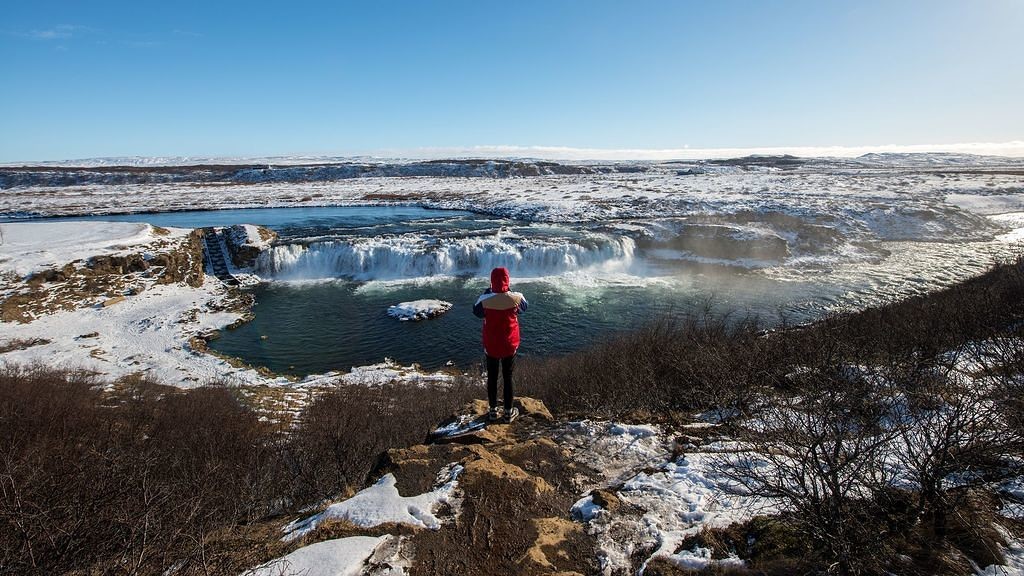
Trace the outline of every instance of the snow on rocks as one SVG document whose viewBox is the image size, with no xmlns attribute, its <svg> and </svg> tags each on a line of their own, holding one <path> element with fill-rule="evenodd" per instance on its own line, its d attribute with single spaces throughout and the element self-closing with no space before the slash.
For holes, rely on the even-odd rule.
<svg viewBox="0 0 1024 576">
<path fill-rule="evenodd" d="M 388 357 L 382 362 L 377 364 L 354 367 L 346 374 L 342 375 L 339 379 L 346 384 L 354 384 L 370 386 L 378 386 L 398 381 L 426 386 L 433 385 L 445 385 L 451 383 L 453 375 L 441 372 L 427 373 L 420 370 L 416 365 L 402 366 Z M 315 377 L 310 377 L 306 380 L 314 381 L 319 380 Z"/>
<path fill-rule="evenodd" d="M 228 240 L 231 244 L 238 247 L 247 246 L 260 250 L 264 249 L 270 245 L 276 235 L 275 233 L 263 227 L 250 224 L 237 224 L 226 228 L 225 233 Z"/>
<path fill-rule="evenodd" d="M 591 489 L 570 508 L 571 517 L 587 524 L 588 531 L 598 540 L 603 573 L 609 574 L 630 570 L 632 559 L 641 554 L 649 560 L 659 557 L 685 568 L 703 568 L 713 563 L 725 565 L 743 563 L 738 557 L 711 561 L 710 551 L 702 548 L 680 549 L 685 540 L 707 527 L 725 527 L 734 522 L 742 522 L 757 514 L 778 513 L 778 507 L 769 502 L 747 496 L 718 473 L 718 452 L 736 448 L 731 445 L 712 444 L 684 457 L 673 457 L 671 444 L 658 426 L 584 421 L 569 424 L 561 441 L 576 458 L 603 473 L 602 481 L 615 493 L 609 498 L 608 490 Z"/>
<path fill-rule="evenodd" d="M 439 472 L 437 481 L 438 485 L 434 490 L 417 496 L 403 497 L 397 492 L 395 475 L 387 474 L 374 484 L 346 500 L 332 505 L 318 514 L 290 523 L 283 529 L 286 534 L 282 540 L 290 541 L 313 532 L 322 523 L 329 520 L 342 520 L 362 528 L 369 528 L 383 524 L 406 524 L 418 528 L 439 529 L 442 522 L 435 514 L 443 503 L 457 510 L 461 501 L 456 495 L 459 476 L 463 470 L 462 465 L 452 464 Z"/>
<path fill-rule="evenodd" d="M 652 425 L 627 425 L 610 422 L 579 421 L 569 423 L 561 441 L 571 452 L 576 459 L 600 471 L 602 475 L 599 481 L 605 484 L 613 484 L 622 480 L 621 476 L 653 463 L 662 462 L 670 456 L 670 446 L 662 437 L 660 428 Z"/>
<path fill-rule="evenodd" d="M 570 513 L 573 518 L 584 522 L 589 522 L 605 511 L 605 508 L 596 502 L 593 493 L 579 500 L 570 508 Z"/>
<path fill-rule="evenodd" d="M 996 528 L 1007 542 L 1007 546 L 1002 551 L 1005 558 L 1005 564 L 982 567 L 975 566 L 977 576 L 1024 576 L 1024 542 L 1014 537 L 1006 529 L 996 524 Z"/>
<path fill-rule="evenodd" d="M 0 243 L 0 272 L 12 272 L 22 277 L 47 269 L 58 268 L 75 261 L 84 261 L 96 256 L 124 254 L 128 252 L 152 249 L 151 245 L 159 241 L 179 239 L 191 231 L 184 229 L 158 229 L 146 223 L 115 222 L 18 222 L 0 224 L 3 239 Z"/>
<path fill-rule="evenodd" d="M 249 268 L 253 266 L 260 253 L 270 247 L 277 234 L 266 228 L 249 224 L 236 224 L 223 229 L 226 246 L 229 250 L 234 266 L 241 268 Z"/>
<path fill-rule="evenodd" d="M 394 537 L 387 535 L 378 537 L 356 536 L 324 541 L 300 548 L 283 557 L 266 563 L 252 570 L 245 572 L 243 576 L 357 576 L 362 573 L 364 565 L 378 547 Z"/>
<path fill-rule="evenodd" d="M 428 319 L 435 318 L 449 311 L 453 306 L 450 302 L 434 299 L 423 299 L 407 302 L 403 302 L 388 308 L 388 315 L 403 321 L 418 321 Z"/>
<path fill-rule="evenodd" d="M 704 547 L 696 546 L 688 550 L 680 550 L 679 552 L 667 557 L 671 562 L 683 568 L 695 570 L 702 570 L 713 564 L 722 567 L 740 567 L 744 565 L 744 561 L 735 555 L 731 555 L 723 559 L 712 559 L 712 550 Z"/>
</svg>

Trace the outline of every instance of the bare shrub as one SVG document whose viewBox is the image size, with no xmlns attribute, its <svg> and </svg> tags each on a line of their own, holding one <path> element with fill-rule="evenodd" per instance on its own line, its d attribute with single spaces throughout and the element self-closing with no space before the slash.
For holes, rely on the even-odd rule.
<svg viewBox="0 0 1024 576">
<path fill-rule="evenodd" d="M 927 522 L 933 536 L 940 540 L 945 540 L 950 520 L 948 513 L 957 508 L 957 499 L 964 497 L 967 488 L 977 486 L 1020 473 L 1020 467 L 1008 461 L 1008 457 L 1019 453 L 1022 438 L 1009 419 L 1001 400 L 1006 399 L 1001 388 L 977 379 L 964 377 L 955 371 L 952 363 L 936 366 L 929 378 L 909 386 L 900 380 L 904 401 L 897 404 L 895 414 L 899 439 L 895 446 L 895 457 L 917 490 L 917 514 Z"/>
<path fill-rule="evenodd" d="M 263 522 L 278 515 L 362 487 L 384 450 L 420 443 L 439 420 L 452 413 L 478 392 L 459 380 L 444 388 L 391 384 L 378 387 L 347 386 L 322 396 L 308 407 L 299 428 L 283 436 L 278 428 L 264 423 L 227 388 L 213 386 L 184 391 L 139 379 L 123 381 L 111 391 L 100 390 L 86 374 L 8 367 L 0 372 L 0 567 L 0 573 L 46 574 L 76 571 L 103 573 L 160 573 L 173 566 L 179 574 L 238 572 L 281 553 L 281 546 L 268 546 Z"/>
<path fill-rule="evenodd" d="M 766 398 L 757 415 L 743 430 L 742 443 L 746 451 L 721 457 L 718 464 L 724 475 L 750 494 L 782 503 L 793 526 L 844 574 L 867 574 L 885 560 L 876 552 L 884 549 L 889 535 L 874 519 L 879 516 L 872 497 L 887 481 L 883 465 L 886 447 L 893 434 L 882 425 L 887 405 L 869 380 L 841 369 L 824 367 L 805 371 L 795 379 L 796 394 Z"/>
<path fill-rule="evenodd" d="M 466 403 L 481 392 L 459 377 L 447 387 L 422 387 L 399 383 L 369 387 L 357 385 L 344 386 L 318 397 L 303 413 L 300 427 L 292 433 L 289 443 L 289 465 L 293 474 L 294 490 L 297 500 L 314 502 L 363 485 L 386 449 L 422 443 L 440 420 L 456 412 Z"/>
<path fill-rule="evenodd" d="M 619 418 L 630 417 L 675 419 L 680 411 L 726 407 L 742 407 L 763 386 L 784 374 L 786 370 L 776 370 L 780 363 L 768 361 L 765 356 L 769 351 L 766 340 L 761 337 L 756 319 L 738 319 L 707 313 L 662 320 L 635 332 L 617 336 L 586 350 L 564 357 L 523 362 L 520 380 L 523 393 L 542 399 L 555 412 Z"/>
<path fill-rule="evenodd" d="M 132 384 L 113 397 L 100 392 L 87 377 L 40 369 L 26 370 L 8 368 L 0 374 L 0 502 L 2 565 L 20 573 L 54 573 L 77 569 L 127 573 L 158 572 L 176 562 L 185 573 L 202 564 L 209 535 L 219 529 L 267 515 L 280 506 L 283 485 L 275 479 L 273 436 L 224 388 L 205 388 L 168 394 L 143 382 Z"/>
</svg>

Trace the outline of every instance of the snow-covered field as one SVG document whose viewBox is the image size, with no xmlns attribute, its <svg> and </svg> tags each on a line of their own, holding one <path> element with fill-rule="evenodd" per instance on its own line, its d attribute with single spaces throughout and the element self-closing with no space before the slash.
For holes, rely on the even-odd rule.
<svg viewBox="0 0 1024 576">
<path fill-rule="evenodd" d="M 48 269 L 59 268 L 72 261 L 82 261 L 97 255 L 127 254 L 133 251 L 148 249 L 161 240 L 179 240 L 189 231 L 185 230 L 168 230 L 164 236 L 159 234 L 148 224 L 118 222 L 81 224 L 57 222 L 31 225 L 14 223 L 1 225 L 3 240 L 0 244 L 0 271 L 13 273 L 23 276 Z"/>
<path fill-rule="evenodd" d="M 238 320 L 239 314 L 217 310 L 226 293 L 217 281 L 209 279 L 197 288 L 182 284 L 159 284 L 138 275 L 136 293 L 128 295 L 113 294 L 97 297 L 86 295 L 71 308 L 42 314 L 29 323 L 4 322 L 0 345 L 20 341 L 46 342 L 0 355 L 2 361 L 23 364 L 41 363 L 48 366 L 86 369 L 111 379 L 134 374 L 144 374 L 160 381 L 184 386 L 230 378 L 238 373 L 228 363 L 213 356 L 193 352 L 188 343 L 192 337 Z M 73 264 L 81 266 L 92 257 L 138 253 L 150 260 L 154 254 L 180 248 L 189 231 L 180 229 L 158 230 L 146 224 L 90 222 L 27 222 L 3 224 L 4 243 L 0 245 L 0 273 L 4 278 L 1 291 L 6 297 L 25 289 L 22 279 L 32 273 Z"/>
<path fill-rule="evenodd" d="M 946 208 L 983 206 L 985 212 L 1024 210 L 1024 189 L 1020 174 L 980 171 L 951 173 L 902 169 L 839 170 L 803 169 L 784 172 L 776 169 L 723 167 L 705 174 L 679 175 L 673 170 L 662 169 L 641 173 L 555 175 L 519 178 L 371 177 L 328 181 L 218 185 L 208 184 L 93 184 L 62 186 L 7 187 L 0 195 L 0 214 L 65 215 L 230 208 L 409 203 L 432 207 L 465 210 L 527 220 L 553 222 L 594 222 L 623 218 L 641 218 L 736 213 L 746 211 L 792 213 L 798 215 L 844 215 L 884 218 L 875 233 L 901 235 L 900 222 L 920 210 L 940 213 Z"/>
</svg>

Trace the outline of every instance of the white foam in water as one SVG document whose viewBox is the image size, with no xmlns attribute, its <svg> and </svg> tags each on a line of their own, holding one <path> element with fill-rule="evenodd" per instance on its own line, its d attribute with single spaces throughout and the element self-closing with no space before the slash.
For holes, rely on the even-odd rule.
<svg viewBox="0 0 1024 576">
<path fill-rule="evenodd" d="M 633 264 L 636 245 L 632 238 L 597 234 L 587 234 L 578 239 L 528 239 L 506 234 L 464 238 L 434 238 L 426 235 L 408 234 L 395 237 L 375 237 L 277 246 L 261 254 L 256 265 L 257 272 L 265 278 L 280 280 L 297 280 L 343 278 L 361 281 L 406 279 L 470 275 L 486 276 L 493 267 L 503 266 L 515 269 L 518 277 L 543 277 L 598 267 L 604 272 L 625 272 Z"/>
</svg>

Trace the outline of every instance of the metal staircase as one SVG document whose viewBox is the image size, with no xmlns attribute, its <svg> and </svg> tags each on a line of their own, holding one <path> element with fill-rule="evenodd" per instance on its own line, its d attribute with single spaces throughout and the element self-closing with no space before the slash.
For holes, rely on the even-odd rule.
<svg viewBox="0 0 1024 576">
<path fill-rule="evenodd" d="M 230 272 L 227 261 L 227 255 L 224 246 L 222 235 L 214 227 L 205 227 L 203 236 L 205 248 L 204 252 L 212 270 L 214 275 L 226 285 L 231 286 L 238 286 L 239 282 Z"/>
</svg>

